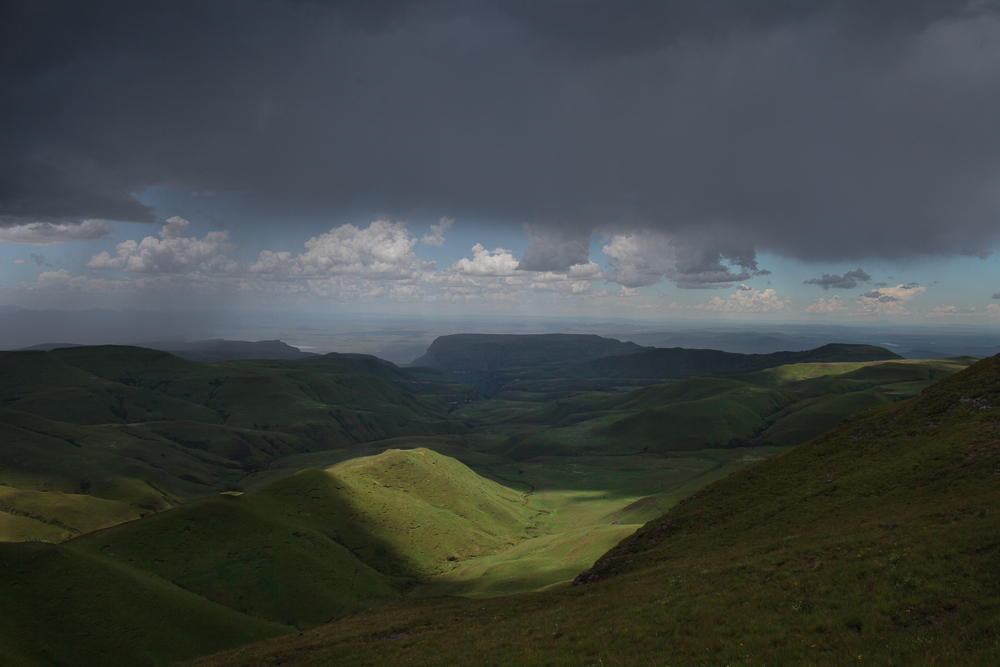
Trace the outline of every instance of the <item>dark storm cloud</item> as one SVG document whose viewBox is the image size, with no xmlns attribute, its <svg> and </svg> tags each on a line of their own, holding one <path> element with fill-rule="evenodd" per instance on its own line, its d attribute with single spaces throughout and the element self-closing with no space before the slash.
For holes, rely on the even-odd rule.
<svg viewBox="0 0 1000 667">
<path fill-rule="evenodd" d="M 832 288 L 843 289 L 851 289 L 857 286 L 858 282 L 869 282 L 872 278 L 860 268 L 856 270 L 846 272 L 843 276 L 827 274 L 824 273 L 820 278 L 808 279 L 803 283 L 817 285 L 826 291 Z"/>
<path fill-rule="evenodd" d="M 589 261 L 590 249 L 589 229 L 584 234 L 575 226 L 567 225 L 531 226 L 525 225 L 524 230 L 530 240 L 517 269 L 522 270 L 536 271 L 541 270 L 567 271 L 572 265 L 585 264 Z"/>
<path fill-rule="evenodd" d="M 79 222 L 86 219 L 150 221 L 154 215 L 133 196 L 155 184 L 241 194 L 260 213 L 288 221 L 299 215 L 444 216 L 529 225 L 533 235 L 521 268 L 562 269 L 583 257 L 591 230 L 655 229 L 690 249 L 675 279 L 693 286 L 740 280 L 758 271 L 753 253 L 762 249 L 812 261 L 959 252 L 996 243 L 1000 173 L 1000 23 L 997 3 L 883 1 L 551 2 L 245 2 L 6 2 L 0 13 L 0 224 Z M 747 248 L 733 255 L 729 239 L 738 237 Z"/>
</svg>

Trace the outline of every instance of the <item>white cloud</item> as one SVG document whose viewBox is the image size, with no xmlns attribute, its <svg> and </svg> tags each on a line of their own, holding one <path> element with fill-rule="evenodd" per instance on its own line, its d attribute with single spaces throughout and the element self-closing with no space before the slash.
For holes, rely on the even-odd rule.
<svg viewBox="0 0 1000 667">
<path fill-rule="evenodd" d="M 508 276 L 513 275 L 519 263 L 510 251 L 499 248 L 489 251 L 479 243 L 472 247 L 473 259 L 462 258 L 454 262 L 450 270 L 457 273 L 468 276 Z"/>
<path fill-rule="evenodd" d="M 591 261 L 584 264 L 578 264 L 570 267 L 568 271 L 562 273 L 549 271 L 533 273 L 531 280 L 534 282 L 550 282 L 573 281 L 590 281 L 597 280 L 604 277 L 599 265 Z"/>
<path fill-rule="evenodd" d="M 708 304 L 696 306 L 696 308 L 714 312 L 775 312 L 791 310 L 790 297 L 783 300 L 778 298 L 777 293 L 772 288 L 761 291 L 753 289 L 745 290 L 740 289 L 726 299 L 716 296 L 711 298 Z"/>
<path fill-rule="evenodd" d="M 12 261 L 15 264 L 25 264 L 26 262 L 27 261 L 22 258 L 18 258 Z"/>
<path fill-rule="evenodd" d="M 261 251 L 256 262 L 248 267 L 251 273 L 287 279 L 304 279 L 349 276 L 373 280 L 412 280 L 418 277 L 420 271 L 432 269 L 434 264 L 421 261 L 412 250 L 417 240 L 408 236 L 405 222 L 374 221 L 366 228 L 360 229 L 348 223 L 304 243 L 307 252 L 294 256 L 287 252 Z"/>
<path fill-rule="evenodd" d="M 73 276 L 65 269 L 42 272 L 32 283 L 21 283 L 21 288 L 33 292 L 79 293 L 104 294 L 120 291 L 124 286 L 123 281 L 112 281 L 84 276 Z"/>
<path fill-rule="evenodd" d="M 674 251 L 670 244 L 670 237 L 657 233 L 634 234 L 617 234 L 601 249 L 607 258 L 610 269 L 607 275 L 608 279 L 625 287 L 635 288 L 658 283 L 664 276 L 668 276 L 674 271 Z"/>
<path fill-rule="evenodd" d="M 428 276 L 427 282 L 444 293 L 432 298 L 439 299 L 457 298 L 466 301 L 474 300 L 504 302 L 527 298 L 533 293 L 549 293 L 564 297 L 584 295 L 593 295 L 593 281 L 604 277 L 599 264 L 589 261 L 569 266 L 565 271 L 547 270 L 541 271 L 523 270 L 511 251 L 499 247 L 490 252 L 481 243 L 472 247 L 472 258 L 462 258 L 454 262 L 450 268 Z"/>
<path fill-rule="evenodd" d="M 714 289 L 731 287 L 734 283 L 770 273 L 759 269 L 753 248 L 731 239 L 720 241 L 712 238 L 691 238 L 671 237 L 663 233 L 648 230 L 640 232 L 614 235 L 602 249 L 608 260 L 609 269 L 606 279 L 627 287 L 640 287 L 654 284 L 665 278 L 672 281 L 681 289 Z M 736 268 L 740 269 L 737 274 L 732 271 Z"/>
<path fill-rule="evenodd" d="M 444 234 L 452 225 L 456 220 L 453 218 L 441 217 L 438 225 L 431 225 L 431 234 L 423 236 L 421 240 L 422 244 L 432 245 L 438 247 L 442 247 L 445 241 Z"/>
<path fill-rule="evenodd" d="M 135 273 L 183 273 L 198 272 L 214 274 L 232 272 L 238 268 L 236 262 L 227 258 L 223 253 L 233 247 L 228 241 L 228 231 L 211 231 L 202 239 L 184 237 L 190 223 L 184 219 L 176 216 L 167 220 L 159 233 L 160 239 L 149 236 L 138 242 L 132 239 L 116 245 L 116 256 L 112 257 L 106 251 L 93 256 L 87 264 L 87 268 L 103 270 L 120 270 Z"/>
<path fill-rule="evenodd" d="M 891 315 L 910 315 L 904 304 L 926 291 L 925 287 L 912 284 L 900 284 L 895 287 L 882 287 L 860 295 L 860 309 L 862 313 L 868 314 Z"/>
<path fill-rule="evenodd" d="M 98 239 L 114 231 L 113 227 L 99 220 L 88 220 L 78 224 L 38 222 L 10 227 L 0 227 L 0 244 L 41 245 L 47 245 L 77 241 L 82 241 Z"/>
<path fill-rule="evenodd" d="M 814 314 L 829 315 L 846 314 L 849 310 L 842 299 L 839 295 L 835 295 L 828 300 L 818 297 L 814 297 L 814 303 L 809 306 L 805 309 L 806 313 Z"/>
<path fill-rule="evenodd" d="M 930 318 L 949 317 L 959 316 L 964 314 L 958 307 L 951 305 L 939 305 L 925 314 Z"/>
</svg>

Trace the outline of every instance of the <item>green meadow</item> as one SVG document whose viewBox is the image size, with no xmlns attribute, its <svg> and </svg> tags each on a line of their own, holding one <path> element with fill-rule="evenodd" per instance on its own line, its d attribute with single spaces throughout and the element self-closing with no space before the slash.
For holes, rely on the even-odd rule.
<svg viewBox="0 0 1000 667">
<path fill-rule="evenodd" d="M 409 646 L 410 630 L 390 631 L 413 613 L 465 615 L 498 608 L 498 619 L 537 599 L 531 595 L 590 596 L 568 585 L 638 533 L 745 472 L 780 460 L 855 414 L 879 413 L 969 366 L 973 359 L 902 361 L 872 350 L 822 348 L 813 355 L 826 360 L 759 369 L 759 361 L 725 357 L 727 368 L 751 368 L 751 372 L 647 382 L 640 378 L 577 378 L 578 357 L 601 353 L 601 343 L 566 353 L 563 366 L 545 367 L 535 379 L 522 374 L 487 398 L 474 387 L 449 381 L 438 369 L 402 369 L 365 355 L 326 355 L 293 361 L 188 362 L 170 355 L 138 348 L 68 348 L 51 352 L 0 353 L 0 636 L 17 638 L 0 649 L 3 665 L 161 665 L 284 634 L 313 638 L 323 628 L 375 627 Z M 355 647 L 333 662 L 325 652 L 312 664 L 406 664 L 409 654 Z M 530 642 L 544 659 L 493 648 L 498 664 L 581 664 Z M 202 628 L 178 644 L 176 637 L 196 619 Z M 601 590 L 609 574 L 602 570 L 586 590 Z M 434 665 L 435 647 L 411 655 Z"/>
</svg>

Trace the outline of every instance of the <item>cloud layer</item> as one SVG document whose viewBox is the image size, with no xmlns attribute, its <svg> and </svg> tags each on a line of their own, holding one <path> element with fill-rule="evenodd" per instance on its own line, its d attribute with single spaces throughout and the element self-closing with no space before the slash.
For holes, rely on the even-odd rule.
<svg viewBox="0 0 1000 667">
<path fill-rule="evenodd" d="M 0 224 L 40 239 L 69 235 L 84 220 L 154 221 L 153 212 L 136 198 L 148 186 L 182 187 L 236 194 L 282 221 L 354 211 L 393 220 L 446 214 L 510 225 L 528 224 L 530 243 L 519 264 L 522 270 L 563 272 L 586 261 L 592 232 L 623 238 L 653 230 L 669 240 L 661 258 L 648 249 L 619 249 L 612 272 L 632 288 L 663 275 L 688 288 L 732 284 L 755 274 L 757 251 L 825 261 L 969 253 L 983 258 L 998 239 L 1000 206 L 1000 18 L 996 2 L 737 1 L 587 2 L 586 11 L 569 11 L 563 3 L 515 2 L 316 3 L 247 1 L 141 3 L 111 2 L 4 2 L 0 15 Z M 349 260 L 338 255 L 342 241 L 329 237 L 299 257 L 262 257 L 260 270 L 337 275 L 344 266 L 411 276 L 417 268 L 397 258 Z M 149 247 L 107 259 L 156 271 L 173 251 Z M 442 226 L 421 240 L 433 246 L 448 227 Z"/>
</svg>

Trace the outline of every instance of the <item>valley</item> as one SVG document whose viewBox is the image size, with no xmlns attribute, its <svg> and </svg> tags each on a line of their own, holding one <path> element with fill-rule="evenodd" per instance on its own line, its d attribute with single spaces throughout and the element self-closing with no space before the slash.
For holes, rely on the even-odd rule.
<svg viewBox="0 0 1000 667">
<path fill-rule="evenodd" d="M 317 355 L 296 359 L 190 362 L 161 351 L 109 346 L 0 353 L 4 381 L 0 397 L 0 590 L 0 635 L 19 638 L 0 650 L 5 664 L 161 665 L 290 632 L 347 632 L 377 615 L 376 625 L 419 610 L 475 616 L 476 599 L 496 610 L 536 604 L 524 595 L 590 596 L 568 582 L 607 579 L 609 566 L 597 566 L 652 525 L 744 471 L 784 459 L 857 413 L 879 413 L 972 365 L 974 358 L 905 360 L 878 347 L 830 345 L 800 353 L 761 355 L 639 348 L 594 336 L 506 337 L 501 341 L 443 336 L 430 366 L 402 368 L 367 355 Z M 201 628 L 182 643 L 175 638 L 194 622 Z M 511 653 L 503 664 L 521 664 L 522 654 Z"/>
</svg>

